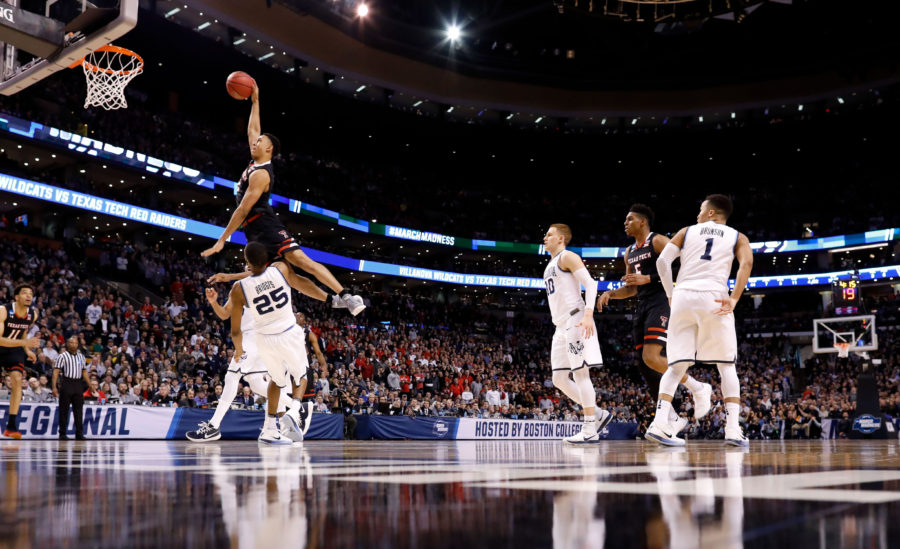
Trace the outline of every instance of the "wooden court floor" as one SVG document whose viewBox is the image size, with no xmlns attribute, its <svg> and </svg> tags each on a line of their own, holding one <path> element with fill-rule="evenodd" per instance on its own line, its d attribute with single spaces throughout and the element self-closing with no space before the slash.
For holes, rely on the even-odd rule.
<svg viewBox="0 0 900 549">
<path fill-rule="evenodd" d="M 202 444 L 178 441 L 0 441 L 0 518 L 0 548 L 11 547 L 232 547 L 517 548 L 739 548 L 743 547 L 900 548 L 900 446 L 897 441 L 812 441 L 754 442 L 749 449 L 728 448 L 717 442 L 689 442 L 687 448 L 674 450 L 643 442 L 606 442 L 588 447 L 569 447 L 560 442 L 529 441 L 427 442 L 405 441 L 308 441 L 289 447 L 264 447 L 253 441 L 221 441 Z"/>
</svg>

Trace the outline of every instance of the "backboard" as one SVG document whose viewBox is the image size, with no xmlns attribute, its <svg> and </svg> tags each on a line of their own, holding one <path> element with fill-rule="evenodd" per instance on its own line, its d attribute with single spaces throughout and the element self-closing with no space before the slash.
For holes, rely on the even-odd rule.
<svg viewBox="0 0 900 549">
<path fill-rule="evenodd" d="M 878 344 L 875 315 L 861 315 L 859 316 L 814 319 L 813 349 L 814 353 L 838 353 L 837 343 L 850 343 L 849 352 L 860 353 L 877 350 Z"/>
<path fill-rule="evenodd" d="M 137 23 L 139 0 L 45 0 L 43 13 L 35 13 L 18 7 L 21 0 L 0 0 L 0 44 L 2 48 L 2 65 L 0 69 L 0 95 L 12 95 L 45 78 L 78 62 L 88 54 L 112 42 L 131 30 Z"/>
</svg>

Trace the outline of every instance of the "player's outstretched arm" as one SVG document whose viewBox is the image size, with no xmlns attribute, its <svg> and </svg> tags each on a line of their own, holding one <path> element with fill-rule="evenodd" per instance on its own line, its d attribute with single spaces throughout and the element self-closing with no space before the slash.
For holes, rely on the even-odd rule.
<svg viewBox="0 0 900 549">
<path fill-rule="evenodd" d="M 243 291 L 240 286 L 240 282 L 236 282 L 232 287 L 229 296 L 229 300 L 232 304 L 231 317 L 231 333 L 235 351 L 235 362 L 239 361 L 243 355 L 242 336 L 241 325 L 243 309 L 245 304 L 243 296 Z"/>
<path fill-rule="evenodd" d="M 591 276 L 580 257 L 571 251 L 563 254 L 558 263 L 562 269 L 571 272 L 585 289 L 585 308 L 583 320 L 576 325 L 583 327 L 583 337 L 588 338 L 592 336 L 594 332 L 594 323 L 593 316 L 594 308 L 597 298 L 597 283 Z"/>
<path fill-rule="evenodd" d="M 747 285 L 751 273 L 753 262 L 752 250 L 750 246 L 749 240 L 742 232 L 738 237 L 735 254 L 739 264 L 734 290 L 728 298 L 724 298 L 716 301 L 723 305 L 716 313 L 720 315 L 726 315 L 731 313 L 734 309 Z"/>
<path fill-rule="evenodd" d="M 241 202 L 233 213 L 223 233 L 212 247 L 200 253 L 202 257 L 207 257 L 216 253 L 222 250 L 226 241 L 240 226 L 244 222 L 252 207 L 266 190 L 269 183 L 269 175 L 267 171 L 263 170 L 257 170 L 251 174 L 247 190 Z"/>
<path fill-rule="evenodd" d="M 250 98 L 252 103 L 250 116 L 248 124 L 248 138 L 249 146 L 252 148 L 261 134 L 261 129 L 259 109 L 259 88 L 254 79 L 253 84 L 253 90 Z"/>
<path fill-rule="evenodd" d="M 230 299 L 226 302 L 224 306 L 218 303 L 218 294 L 214 288 L 206 288 L 205 293 L 208 302 L 211 306 L 218 317 L 222 320 L 228 319 L 231 315 L 233 305 Z"/>
<path fill-rule="evenodd" d="M 673 288 L 673 283 L 672 264 L 676 258 L 680 256 L 681 250 L 686 232 L 688 228 L 683 228 L 666 244 L 657 260 L 657 270 L 662 286 L 670 301 L 672 296 Z"/>
<path fill-rule="evenodd" d="M 252 275 L 251 271 L 247 270 L 240 273 L 217 273 L 211 276 L 207 279 L 207 283 L 211 284 L 218 283 L 232 282 L 246 278 Z"/>
<path fill-rule="evenodd" d="M 296 273 L 292 268 L 284 263 L 279 261 L 274 264 L 279 271 L 284 275 L 286 280 L 291 287 L 304 295 L 320 301 L 326 301 L 328 297 L 327 293 L 316 285 L 309 279 Z"/>
</svg>

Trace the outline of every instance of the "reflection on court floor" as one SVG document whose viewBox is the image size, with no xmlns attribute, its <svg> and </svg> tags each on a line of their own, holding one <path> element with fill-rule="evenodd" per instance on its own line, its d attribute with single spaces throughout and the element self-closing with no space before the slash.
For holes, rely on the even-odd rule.
<svg viewBox="0 0 900 549">
<path fill-rule="evenodd" d="M 53 441 L 1 441 L 3 533 L 0 547 L 58 546 L 73 547 L 370 547 L 548 547 L 561 548 L 668 547 L 672 548 L 815 547 L 896 547 L 900 542 L 900 448 L 897 441 L 810 441 L 755 443 L 749 449 L 727 448 L 715 442 L 690 443 L 687 448 L 666 449 L 642 442 L 614 442 L 575 448 L 556 442 L 509 441 L 407 442 L 308 442 L 287 448 L 263 447 L 254 442 L 96 441 L 60 443 Z"/>
</svg>

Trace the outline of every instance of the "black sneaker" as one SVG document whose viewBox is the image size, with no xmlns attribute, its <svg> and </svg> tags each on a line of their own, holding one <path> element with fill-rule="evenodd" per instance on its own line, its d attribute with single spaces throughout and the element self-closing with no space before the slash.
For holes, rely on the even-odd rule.
<svg viewBox="0 0 900 549">
<path fill-rule="evenodd" d="M 201 422 L 199 425 L 199 429 L 192 431 L 186 433 L 186 439 L 196 442 L 202 442 L 219 440 L 221 437 L 221 431 L 207 422 Z"/>
</svg>

